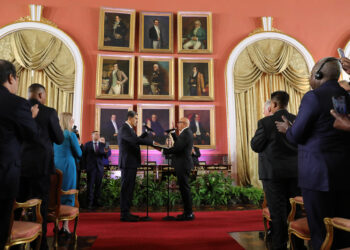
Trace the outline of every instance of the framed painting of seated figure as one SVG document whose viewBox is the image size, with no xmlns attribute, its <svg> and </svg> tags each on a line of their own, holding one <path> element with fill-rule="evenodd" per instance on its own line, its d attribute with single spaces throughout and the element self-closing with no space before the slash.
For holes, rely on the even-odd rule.
<svg viewBox="0 0 350 250">
<path fill-rule="evenodd" d="M 178 23 L 178 53 L 212 53 L 212 16 L 211 12 L 179 12 L 177 21 Z"/>
<path fill-rule="evenodd" d="M 148 56 L 140 56 L 138 60 L 138 66 L 139 64 L 138 73 L 138 98 L 141 99 L 164 100 L 172 100 L 175 98 L 174 81 L 174 57 Z"/>
<path fill-rule="evenodd" d="M 129 9 L 121 9 L 101 7 L 100 11 L 99 32 L 98 47 L 100 50 L 123 51 L 134 51 L 135 22 L 135 18 L 136 14 L 135 10 Z"/>
<path fill-rule="evenodd" d="M 179 105 L 179 118 L 183 117 L 187 117 L 190 121 L 190 128 L 193 134 L 193 144 L 199 148 L 206 149 L 213 149 L 216 147 L 215 124 L 215 105 Z"/>
<path fill-rule="evenodd" d="M 101 99 L 133 99 L 134 95 L 134 56 L 130 55 L 103 55 L 99 54 L 98 57 L 97 67 L 96 92 L 96 98 Z"/>
</svg>

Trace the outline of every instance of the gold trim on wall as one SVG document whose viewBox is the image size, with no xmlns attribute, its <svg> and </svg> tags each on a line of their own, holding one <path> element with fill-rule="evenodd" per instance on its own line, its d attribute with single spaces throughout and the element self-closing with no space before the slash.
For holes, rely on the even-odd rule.
<svg viewBox="0 0 350 250">
<path fill-rule="evenodd" d="M 127 51 L 131 52 L 134 51 L 135 35 L 135 23 L 136 11 L 133 9 L 121 9 L 115 8 L 101 7 L 100 10 L 99 29 L 98 44 L 98 48 L 101 50 L 122 51 Z M 105 15 L 106 13 L 125 14 L 129 14 L 130 16 L 129 37 L 129 44 L 127 47 L 115 46 L 105 46 L 104 43 L 105 20 Z"/>
<path fill-rule="evenodd" d="M 139 48 L 140 52 L 147 52 L 156 53 L 154 52 L 161 53 L 173 53 L 173 38 L 174 40 L 173 33 L 173 13 L 165 12 L 140 12 L 139 17 Z M 169 28 L 168 26 L 169 31 L 169 35 L 168 39 L 169 43 L 169 48 L 167 49 L 158 49 L 144 48 L 144 38 L 145 34 L 144 25 L 144 17 L 147 16 L 168 16 L 169 18 Z"/>
<path fill-rule="evenodd" d="M 101 119 L 101 109 L 119 109 L 123 110 L 127 109 L 129 111 L 133 110 L 133 105 L 131 104 L 105 104 L 97 103 L 95 106 L 95 130 L 100 132 L 101 133 L 100 121 Z M 110 148 L 113 149 L 117 149 L 120 147 L 117 145 L 110 145 Z M 126 116 L 124 120 L 126 121 Z M 119 127 L 118 129 L 120 129 Z"/>
<path fill-rule="evenodd" d="M 185 105 L 179 105 L 179 119 L 183 117 L 184 117 L 184 111 L 187 110 L 209 110 L 210 112 L 210 145 L 194 145 L 197 147 L 203 149 L 216 149 L 216 141 L 215 112 L 215 106 L 213 105 L 187 105 L 183 104 Z"/>
<path fill-rule="evenodd" d="M 134 55 L 113 55 L 99 54 L 98 57 L 97 64 L 96 85 L 96 98 L 99 99 L 133 99 L 134 97 L 134 69 L 135 59 Z M 128 94 L 112 95 L 114 94 L 101 94 L 102 87 L 103 65 L 103 61 L 107 59 L 108 60 L 120 60 L 129 61 L 129 66 L 128 79 L 129 83 Z"/>
<path fill-rule="evenodd" d="M 213 101 L 214 99 L 214 62 L 212 58 L 179 58 L 178 61 L 178 96 L 179 100 L 188 101 Z M 183 64 L 185 63 L 207 63 L 208 65 L 208 88 L 209 92 L 208 96 L 184 96 L 184 90 L 183 85 L 184 87 L 183 70 Z"/>
<path fill-rule="evenodd" d="M 138 98 L 140 99 L 161 100 L 174 100 L 175 98 L 174 77 L 174 58 L 172 57 L 150 56 L 140 56 L 138 59 Z M 169 95 L 145 95 L 143 92 L 143 62 L 145 62 L 146 61 L 164 61 L 169 62 Z"/>
<path fill-rule="evenodd" d="M 213 51 L 212 26 L 212 13 L 210 12 L 178 12 L 177 17 L 177 45 L 178 53 L 212 53 Z M 207 48 L 205 49 L 183 49 L 183 44 L 182 24 L 183 26 L 182 18 L 184 17 L 206 17 L 207 19 Z"/>
</svg>

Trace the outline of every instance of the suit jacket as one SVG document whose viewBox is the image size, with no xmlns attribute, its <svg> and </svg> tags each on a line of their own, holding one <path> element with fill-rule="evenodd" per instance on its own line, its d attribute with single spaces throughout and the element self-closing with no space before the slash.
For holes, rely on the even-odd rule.
<svg viewBox="0 0 350 250">
<path fill-rule="evenodd" d="M 340 190 L 350 190 L 349 179 L 350 173 L 350 169 L 349 165 L 350 161 L 350 133 L 343 131 L 337 130 L 333 128 L 334 118 L 330 115 L 330 111 L 333 107 L 331 97 L 345 96 L 347 104 L 347 110 L 350 111 L 350 103 L 349 96 L 345 90 L 341 88 L 336 79 L 325 83 L 316 89 L 308 92 L 304 96 L 301 102 L 296 120 L 292 127 L 288 129 L 286 135 L 288 140 L 298 144 L 298 150 L 299 186 L 302 188 L 319 191 Z"/>
<path fill-rule="evenodd" d="M 28 101 L 9 92 L 4 86 L 0 85 L 0 199 L 12 198 L 16 197 L 18 191 L 19 183 L 21 160 L 20 162 L 21 144 L 25 141 L 31 141 L 36 139 L 38 135 L 38 129 L 34 119 L 32 118 L 31 107 Z"/>
<path fill-rule="evenodd" d="M 30 142 L 24 142 L 22 148 L 22 152 L 21 157 L 22 165 L 21 176 L 28 177 L 35 177 L 53 174 L 55 171 L 54 160 L 53 143 L 60 145 L 64 139 L 63 133 L 60 126 L 56 110 L 53 109 L 41 104 L 37 100 L 33 99 L 29 101 L 32 106 L 38 103 L 39 107 L 39 112 L 35 120 L 40 132 L 37 140 Z"/>
<path fill-rule="evenodd" d="M 193 119 L 190 123 L 190 128 L 194 135 L 197 131 L 197 127 L 196 124 L 194 120 Z M 202 123 L 200 122 L 198 122 L 199 127 L 201 135 L 205 135 L 206 133 L 206 131 L 202 125 Z"/>
<path fill-rule="evenodd" d="M 193 153 L 191 153 L 192 158 L 194 166 L 198 166 L 199 164 L 199 158 L 201 155 L 200 151 L 198 147 L 193 147 L 195 152 Z"/>
<path fill-rule="evenodd" d="M 176 133 L 171 133 L 172 136 L 174 140 L 174 145 L 172 148 L 168 149 L 164 149 L 163 152 L 165 155 L 169 154 L 173 154 L 172 160 L 172 164 L 178 172 L 179 171 L 190 171 L 194 167 L 192 158 L 191 153 L 192 153 L 193 141 L 193 136 L 192 132 L 190 128 L 185 128 L 179 136 L 176 135 Z"/>
<path fill-rule="evenodd" d="M 128 124 L 124 123 L 120 129 L 118 134 L 119 156 L 119 169 L 135 169 L 139 167 L 141 163 L 141 158 L 140 145 L 152 145 L 152 139 L 146 138 L 147 134 L 145 133 L 138 137 L 135 132 Z"/>
<path fill-rule="evenodd" d="M 157 32 L 154 26 L 151 26 L 153 27 L 149 29 L 149 38 L 153 41 L 158 41 L 158 37 Z M 159 39 L 160 43 L 162 39 L 161 40 L 162 33 L 160 28 L 159 27 L 160 32 L 160 36 L 159 34 L 160 40 Z"/>
<path fill-rule="evenodd" d="M 99 142 L 98 145 L 98 149 L 95 153 L 93 142 L 89 140 L 84 146 L 83 158 L 84 168 L 88 171 L 86 172 L 92 171 L 96 169 L 99 171 L 103 172 L 104 170 L 104 160 L 107 156 L 106 152 L 104 151 L 105 145 L 104 143 Z"/>
<path fill-rule="evenodd" d="M 112 123 L 110 119 L 106 124 L 103 131 L 103 135 L 106 139 L 106 141 L 108 141 L 112 144 L 117 144 L 117 138 L 118 137 L 114 136 L 115 132 L 115 128 Z M 116 122 L 117 128 L 118 128 L 118 132 L 119 134 L 120 125 Z"/>
<path fill-rule="evenodd" d="M 206 35 L 206 31 L 202 28 L 200 27 L 197 31 L 196 36 L 194 33 L 195 29 L 192 29 L 190 33 L 189 33 L 187 37 L 188 39 L 192 39 L 192 37 L 197 37 L 200 42 L 201 42 L 207 39 Z"/>
<path fill-rule="evenodd" d="M 286 135 L 278 132 L 275 121 L 282 121 L 282 114 L 292 123 L 295 119 L 295 115 L 291 114 L 285 109 L 275 112 L 272 116 L 268 116 L 258 121 L 258 127 L 254 136 L 251 140 L 251 147 L 255 152 L 259 153 L 259 164 L 258 162 L 259 176 L 260 180 L 268 179 L 297 178 L 298 158 L 297 149 L 297 145 L 291 143 L 286 139 Z"/>
</svg>

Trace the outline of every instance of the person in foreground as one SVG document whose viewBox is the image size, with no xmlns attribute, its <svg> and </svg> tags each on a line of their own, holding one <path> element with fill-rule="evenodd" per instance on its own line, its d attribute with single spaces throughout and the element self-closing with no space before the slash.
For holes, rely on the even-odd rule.
<svg viewBox="0 0 350 250">
<path fill-rule="evenodd" d="M 262 182 L 268 207 L 271 215 L 272 223 L 272 249 L 287 249 L 288 233 L 287 217 L 290 210 L 290 204 L 289 199 L 301 194 L 297 186 L 297 146 L 289 142 L 284 134 L 279 133 L 275 125 L 275 121 L 282 121 L 282 116 L 286 117 L 293 122 L 296 116 L 287 111 L 289 96 L 285 91 L 276 91 L 271 94 L 270 112 L 264 112 L 266 117 L 258 121 L 258 127 L 254 136 L 251 140 L 251 149 L 259 154 L 259 178 Z"/>
<path fill-rule="evenodd" d="M 76 181 L 77 181 L 76 164 L 75 157 L 82 158 L 82 152 L 76 134 L 72 130 L 74 122 L 73 118 L 71 113 L 64 113 L 59 114 L 59 120 L 62 131 L 63 131 L 64 139 L 63 143 L 60 145 L 54 144 L 54 160 L 56 168 L 62 171 L 63 175 L 62 190 L 66 191 L 72 189 L 76 189 L 77 186 Z M 61 197 L 61 204 L 65 205 L 74 206 L 75 204 L 75 199 L 74 195 L 65 195 Z M 70 233 L 68 221 L 64 221 L 60 233 L 64 233 L 69 237 Z"/>
<path fill-rule="evenodd" d="M 348 165 L 350 161 L 350 134 L 344 131 L 338 130 L 333 127 L 334 119 L 329 112 L 333 108 L 332 97 L 344 96 L 346 101 L 347 110 L 349 111 L 350 103 L 349 96 L 345 90 L 339 85 L 338 80 L 341 71 L 338 59 L 334 58 L 324 58 L 316 63 L 311 73 L 310 84 L 313 90 L 306 93 L 303 98 L 299 108 L 299 112 L 292 127 L 286 117 L 283 122 L 275 122 L 280 132 L 286 133 L 286 137 L 290 142 L 298 144 L 298 153 L 299 163 L 298 167 L 299 181 L 299 186 L 301 187 L 311 236 L 311 241 L 313 249 L 320 249 L 326 235 L 326 229 L 323 222 L 324 217 L 337 217 L 350 218 L 350 198 L 350 187 L 349 183 L 350 169 Z M 350 247 L 350 234 L 345 232 L 336 231 L 334 243 L 336 249 Z"/>
<path fill-rule="evenodd" d="M 55 109 L 45 106 L 46 98 L 46 91 L 44 86 L 34 83 L 28 87 L 28 99 L 31 106 L 38 105 L 40 111 L 38 115 L 35 119 L 37 125 L 40 130 L 40 135 L 36 141 L 29 142 L 25 142 L 22 147 L 21 161 L 22 163 L 20 185 L 19 195 L 17 201 L 22 202 L 34 198 L 38 198 L 42 200 L 41 207 L 41 214 L 43 219 L 42 230 L 42 237 L 40 249 L 48 249 L 47 238 L 46 240 L 47 222 L 47 218 L 50 184 L 50 175 L 55 172 L 54 159 L 53 143 L 60 144 L 63 142 L 64 138 L 63 133 L 60 127 L 57 113 Z"/>
<path fill-rule="evenodd" d="M 0 60 L 0 249 L 4 249 L 6 243 L 9 235 L 10 221 L 14 202 L 18 192 L 19 186 L 21 162 L 20 160 L 21 146 L 24 141 L 32 141 L 36 139 L 38 135 L 38 129 L 34 119 L 39 113 L 38 105 L 35 105 L 31 108 L 30 104 L 24 99 L 15 95 L 17 91 L 18 85 L 15 68 L 13 64 L 5 60 Z"/>
<path fill-rule="evenodd" d="M 174 140 L 174 144 L 172 148 L 162 150 L 165 156 L 166 155 L 172 154 L 172 165 L 174 166 L 183 202 L 184 206 L 184 210 L 183 214 L 177 216 L 177 220 L 194 220 L 195 217 L 192 211 L 192 202 L 191 191 L 188 180 L 189 178 L 191 169 L 194 167 L 192 158 L 191 154 L 193 145 L 193 136 L 192 132 L 189 127 L 190 126 L 190 122 L 188 118 L 182 117 L 178 123 L 178 128 L 180 132 L 178 137 L 175 132 L 171 133 Z"/>
<path fill-rule="evenodd" d="M 124 222 L 135 222 L 139 221 L 139 217 L 130 213 L 130 209 L 132 205 L 133 194 L 135 183 L 137 169 L 141 164 L 141 158 L 140 145 L 151 145 L 153 144 L 152 140 L 147 138 L 147 133 L 143 133 L 142 135 L 138 137 L 133 129 L 137 126 L 138 116 L 136 112 L 132 111 L 128 111 L 127 118 L 126 122 L 122 125 L 119 131 L 118 137 L 119 153 L 119 167 L 121 170 L 121 190 L 120 203 L 121 211 L 120 220 Z"/>
</svg>

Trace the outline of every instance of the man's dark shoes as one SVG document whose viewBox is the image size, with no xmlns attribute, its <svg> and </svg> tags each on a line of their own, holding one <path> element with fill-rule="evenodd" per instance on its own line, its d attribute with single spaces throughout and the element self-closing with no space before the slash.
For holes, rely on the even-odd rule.
<svg viewBox="0 0 350 250">
<path fill-rule="evenodd" d="M 177 216 L 176 220 L 179 221 L 190 221 L 195 219 L 195 215 L 193 213 L 187 214 L 183 213 L 183 214 Z"/>
<path fill-rule="evenodd" d="M 127 222 L 137 222 L 139 221 L 139 217 L 135 215 L 129 214 L 125 215 L 121 215 L 120 220 L 120 221 Z"/>
<path fill-rule="evenodd" d="M 129 216 L 139 219 L 140 217 L 137 215 L 131 214 L 130 212 Z"/>
</svg>

